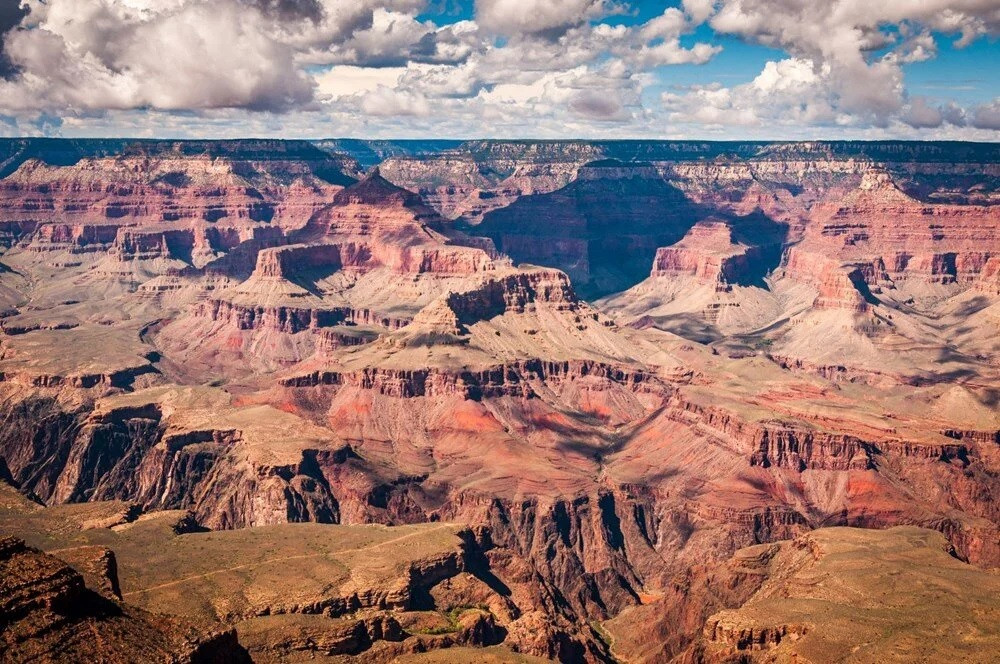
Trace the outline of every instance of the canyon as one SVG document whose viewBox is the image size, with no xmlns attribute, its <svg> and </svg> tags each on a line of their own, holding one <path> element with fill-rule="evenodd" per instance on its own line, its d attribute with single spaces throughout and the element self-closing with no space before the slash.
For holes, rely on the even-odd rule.
<svg viewBox="0 0 1000 664">
<path fill-rule="evenodd" d="M 228 662 L 358 661 L 639 662 L 908 661 L 916 656 L 986 662 L 1000 646 L 996 578 L 1000 555 L 1000 145 L 894 142 L 508 141 L 192 141 L 0 139 L 0 572 L 3 659 Z"/>
</svg>

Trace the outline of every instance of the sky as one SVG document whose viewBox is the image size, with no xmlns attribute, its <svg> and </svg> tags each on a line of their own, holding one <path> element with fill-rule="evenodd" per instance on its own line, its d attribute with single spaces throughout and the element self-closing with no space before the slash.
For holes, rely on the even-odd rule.
<svg viewBox="0 0 1000 664">
<path fill-rule="evenodd" d="M 850 138 L 1000 141 L 1000 0 L 501 0 L 0 0 L 0 135 L 197 137 L 368 138 L 620 138 L 793 140 Z"/>
</svg>

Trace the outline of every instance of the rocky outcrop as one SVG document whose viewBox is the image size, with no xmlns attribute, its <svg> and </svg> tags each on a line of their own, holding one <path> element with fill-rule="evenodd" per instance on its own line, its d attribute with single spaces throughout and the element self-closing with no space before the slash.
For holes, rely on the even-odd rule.
<svg viewBox="0 0 1000 664">
<path fill-rule="evenodd" d="M 762 626 L 747 626 L 739 624 L 733 624 L 724 618 L 711 618 L 705 628 L 705 637 L 715 645 L 738 651 L 754 651 L 769 650 L 778 646 L 784 640 L 797 640 L 809 632 L 810 628 L 806 625 L 790 624 L 785 624 Z"/>
<path fill-rule="evenodd" d="M 979 278 L 974 286 L 976 290 L 992 295 L 1000 295 L 1000 257 L 991 257 L 983 266 Z"/>
<path fill-rule="evenodd" d="M 181 269 L 179 274 L 183 276 L 204 276 L 209 278 L 228 277 L 239 279 L 246 279 L 251 275 L 257 264 L 257 256 L 262 250 L 278 246 L 286 245 L 289 241 L 281 229 L 268 226 L 255 226 L 248 237 L 241 232 L 241 242 L 229 247 L 213 244 L 207 230 L 209 244 L 214 257 L 203 264 L 200 262 Z"/>
<path fill-rule="evenodd" d="M 38 226 L 28 246 L 28 251 L 39 252 L 62 250 L 72 253 L 82 253 L 108 251 L 117 237 L 119 226 L 116 224 L 103 224 L 83 223 L 79 224 L 57 223 L 51 223 Z"/>
<path fill-rule="evenodd" d="M 254 459 L 261 436 L 275 435 L 251 421 L 241 424 L 224 421 L 177 429 L 156 404 L 146 404 L 139 408 L 127 407 L 93 413 L 78 424 L 79 431 L 65 461 L 52 471 L 59 475 L 46 499 L 55 503 L 85 500 L 113 500 L 126 495 L 147 509 L 191 509 L 202 524 L 226 528 L 304 520 L 332 523 L 339 520 L 338 501 L 323 474 L 354 458 L 348 445 L 324 445 L 322 439 L 292 447 L 284 458 L 263 457 L 246 466 L 248 454 Z M 284 434 L 301 437 L 301 431 Z"/>
<path fill-rule="evenodd" d="M 361 268 L 367 266 L 371 258 L 371 251 L 368 245 L 350 243 L 348 244 L 293 245 L 263 250 L 258 253 L 256 265 L 252 276 L 262 277 L 291 278 L 308 271 L 324 268 L 331 272 L 347 267 Z"/>
<path fill-rule="evenodd" d="M 665 181 L 652 165 L 601 160 L 579 169 L 576 179 L 564 187 L 550 193 L 523 196 L 509 206 L 485 215 L 475 232 L 492 238 L 499 250 L 511 256 L 515 261 L 556 267 L 567 273 L 585 294 L 614 292 L 639 282 L 647 275 L 657 248 L 670 245 L 679 240 L 702 215 L 680 190 Z"/>
<path fill-rule="evenodd" d="M 152 227 L 120 227 L 108 252 L 113 259 L 123 263 L 134 261 L 176 260 L 185 263 L 184 267 L 166 272 L 180 274 L 188 271 L 185 266 L 202 267 L 227 254 L 245 243 L 255 242 L 279 241 L 282 236 L 281 229 L 264 225 L 242 226 L 229 226 L 219 224 L 211 226 L 193 225 L 188 228 L 167 229 Z"/>
<path fill-rule="evenodd" d="M 812 305 L 817 309 L 843 309 L 860 313 L 868 311 L 870 304 L 877 302 L 871 291 L 866 278 L 866 272 L 870 275 L 876 271 L 842 264 L 824 255 L 805 251 L 795 247 L 786 253 L 783 263 L 784 275 L 791 279 L 813 286 L 818 293 Z"/>
<path fill-rule="evenodd" d="M 0 543 L 0 559 L 3 563 L 4 602 L 1 610 L 5 623 L 9 623 L 40 609 L 65 611 L 86 591 L 82 577 L 64 564 L 27 547 L 23 541 L 5 537 Z"/>
<path fill-rule="evenodd" d="M 61 217 L 88 222 L 104 219 L 124 223 L 157 223 L 196 219 L 212 223 L 221 219 L 272 222 L 285 227 L 299 227 L 338 187 L 350 183 L 358 167 L 343 157 L 335 157 L 303 142 L 174 142 L 77 142 L 77 153 L 72 159 L 46 153 L 46 146 L 25 146 L 16 160 L 6 164 L 5 176 L 0 182 L 0 208 L 8 219 L 46 221 Z M 285 192 L 295 193 L 293 199 L 286 198 Z"/>
<path fill-rule="evenodd" d="M 334 656 L 359 655 L 367 651 L 377 642 L 386 641 L 397 643 L 403 641 L 407 635 L 396 618 L 390 615 L 379 615 L 371 618 L 351 620 L 332 620 L 325 618 L 311 620 L 281 614 L 271 617 L 263 617 L 241 623 L 238 628 L 239 640 L 252 657 L 259 659 L 288 657 L 298 654 L 309 656 Z"/>
<path fill-rule="evenodd" d="M 301 260 L 305 266 L 323 267 L 332 270 L 345 268 L 368 269 L 384 267 L 398 274 L 417 274 L 464 275 L 492 269 L 498 256 L 490 243 L 482 238 L 470 238 L 454 231 L 433 209 L 425 205 L 418 196 L 385 180 L 376 169 L 363 180 L 346 188 L 333 197 L 332 204 L 311 218 L 305 228 L 295 236 L 299 239 L 317 245 L 287 248 L 284 253 L 271 258 L 286 265 Z"/>
<path fill-rule="evenodd" d="M 535 270 L 530 272 L 519 272 L 486 280 L 474 289 L 464 292 L 450 294 L 445 299 L 446 305 L 454 314 L 459 325 L 465 325 L 509 312 L 523 312 L 528 305 L 550 305 L 563 310 L 575 310 L 578 301 L 566 275 L 560 272 Z"/>
<path fill-rule="evenodd" d="M 464 247 L 441 246 L 425 246 L 405 247 L 367 242 L 344 242 L 306 245 L 293 245 L 264 250 L 258 253 L 256 267 L 252 276 L 290 278 L 318 271 L 328 273 L 346 269 L 364 271 L 383 266 L 399 274 L 423 274 L 458 275 L 471 274 L 492 269 L 493 261 L 485 252 Z"/>
<path fill-rule="evenodd" d="M 110 253 L 120 260 L 148 260 L 160 258 L 180 258 L 193 255 L 195 243 L 195 234 L 193 230 L 185 231 L 168 231 L 154 230 L 146 231 L 127 229 L 119 229 Z"/>
<path fill-rule="evenodd" d="M 807 428 L 800 424 L 778 420 L 749 421 L 731 412 L 685 399 L 682 393 L 677 393 L 668 414 L 669 418 L 698 426 L 700 432 L 738 443 L 738 450 L 749 452 L 749 464 L 753 466 L 790 468 L 797 471 L 814 470 L 868 470 L 875 467 L 881 456 L 888 455 L 918 461 L 945 462 L 956 461 L 967 463 L 971 451 L 968 445 L 958 442 L 952 443 L 943 438 L 937 443 L 913 442 L 887 436 L 866 440 L 850 435 L 814 428 Z M 989 434 L 980 436 L 985 440 L 989 440 Z"/>
<path fill-rule="evenodd" d="M 993 236 L 988 220 L 994 214 L 990 207 L 945 205 L 922 203 L 900 191 L 889 173 L 880 168 L 870 168 L 864 174 L 857 190 L 840 201 L 815 206 L 800 249 L 825 253 L 829 258 L 861 266 L 866 282 L 871 287 L 908 279 L 945 284 L 952 283 L 969 284 L 977 278 L 992 254 Z"/>
<path fill-rule="evenodd" d="M 265 422 L 218 420 L 218 414 L 203 413 L 208 420 L 173 425 L 156 401 L 98 410 L 69 411 L 50 400 L 27 399 L 5 414 L 9 418 L 25 412 L 35 419 L 35 435 L 16 443 L 19 426 L 10 426 L 4 435 L 4 456 L 15 481 L 50 503 L 113 499 L 124 496 L 148 509 L 192 509 L 203 523 L 219 527 L 229 527 L 294 520 L 335 521 L 338 517 L 337 499 L 331 493 L 318 466 L 336 467 L 352 458 L 349 446 L 325 444 L 321 438 L 308 437 L 281 459 L 268 458 L 246 467 L 247 455 L 261 438 L 278 435 L 273 428 L 277 412 L 262 412 Z M 300 420 L 286 414 L 292 424 L 282 435 L 293 441 L 309 430 Z"/>
<path fill-rule="evenodd" d="M 425 227 L 435 231 L 440 229 L 443 220 L 435 211 L 424 204 L 418 195 L 389 183 L 376 168 L 362 180 L 345 188 L 333 197 L 332 204 L 311 218 L 299 235 L 304 238 L 351 236 L 377 236 L 396 233 L 402 241 L 410 236 L 420 240 L 426 239 Z"/>
<path fill-rule="evenodd" d="M 570 183 L 582 163 L 601 158 L 600 150 L 590 145 L 559 145 L 543 143 L 533 144 L 486 141 L 470 141 L 457 146 L 449 146 L 439 153 L 431 155 L 389 157 L 380 166 L 381 173 L 393 183 L 419 193 L 433 207 L 449 218 L 461 218 L 477 223 L 488 213 L 511 204 L 521 196 L 549 193 Z"/>
<path fill-rule="evenodd" d="M 697 223 L 681 241 L 669 247 L 659 247 L 654 258 L 650 277 L 673 277 L 690 276 L 699 281 L 716 285 L 717 290 L 726 290 L 734 283 L 748 283 L 754 270 L 753 263 L 762 259 L 759 248 L 747 246 L 734 241 L 731 228 L 724 222 L 711 221 Z"/>
<path fill-rule="evenodd" d="M 0 374 L 0 380 L 16 383 L 27 386 L 39 388 L 54 388 L 67 387 L 76 389 L 109 388 L 119 388 L 126 387 L 134 383 L 137 377 L 151 373 L 155 371 L 149 364 L 105 372 L 85 373 L 76 373 L 69 375 L 33 372 L 7 371 Z"/>
<path fill-rule="evenodd" d="M 26 546 L 23 541 L 5 537 L 0 542 L 0 583 L 3 599 L 0 603 L 0 641 L 4 646 L 5 660 L 12 662 L 44 661 L 67 662 L 89 659 L 108 662 L 132 662 L 138 657 L 191 663 L 206 662 L 249 662 L 232 630 L 200 631 L 181 620 L 152 615 L 103 597 L 86 588 L 82 576 L 58 559 Z"/>
<path fill-rule="evenodd" d="M 101 546 L 80 546 L 59 551 L 62 560 L 66 562 L 82 574 L 88 587 L 97 593 L 109 599 L 116 600 L 122 600 L 116 555 L 111 549 Z M 102 523 L 90 521 L 84 524 L 91 527 L 102 527 Z M 137 509 L 130 515 L 133 519 L 139 514 Z"/>
<path fill-rule="evenodd" d="M 312 387 L 322 385 L 350 386 L 374 391 L 381 395 L 404 398 L 458 395 L 465 399 L 476 400 L 509 396 L 528 398 L 535 396 L 531 384 L 542 384 L 557 390 L 561 382 L 587 378 L 592 378 L 625 386 L 630 389 L 641 390 L 646 383 L 654 383 L 658 380 L 644 371 L 589 361 L 560 362 L 536 360 L 525 361 L 476 370 L 451 371 L 440 369 L 398 370 L 375 368 L 354 372 L 316 371 L 311 374 L 282 379 L 281 383 L 288 387 Z"/>
<path fill-rule="evenodd" d="M 238 304 L 227 300 L 211 299 L 200 304 L 195 314 L 217 321 L 227 322 L 239 330 L 255 330 L 268 329 L 290 334 L 342 325 L 365 325 L 382 327 L 388 329 L 398 329 L 408 324 L 410 320 L 387 317 L 369 310 L 358 310 L 347 307 L 306 307 Z"/>
</svg>

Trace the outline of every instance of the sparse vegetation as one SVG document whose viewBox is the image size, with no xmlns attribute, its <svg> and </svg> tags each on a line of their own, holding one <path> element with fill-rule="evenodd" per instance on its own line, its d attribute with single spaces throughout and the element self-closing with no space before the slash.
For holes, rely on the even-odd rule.
<svg viewBox="0 0 1000 664">
<path fill-rule="evenodd" d="M 484 613 L 490 613 L 489 607 L 481 604 L 471 606 L 467 605 L 457 606 L 452 608 L 446 612 L 437 614 L 447 620 L 446 624 L 417 629 L 412 632 L 416 634 L 439 635 L 453 633 L 459 631 L 459 621 L 462 615 L 469 611 L 480 611 Z"/>
</svg>

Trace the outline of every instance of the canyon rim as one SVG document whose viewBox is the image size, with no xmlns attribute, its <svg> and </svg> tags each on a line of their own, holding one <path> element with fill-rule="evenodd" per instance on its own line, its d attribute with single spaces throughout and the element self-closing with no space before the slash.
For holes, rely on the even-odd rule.
<svg viewBox="0 0 1000 664">
<path fill-rule="evenodd" d="M 996 662 L 1000 659 L 1000 81 L 995 70 L 1000 6 L 960 0 L 890 4 L 686 0 L 679 2 L 488 0 L 446 3 L 316 0 L 30 0 L 0 3 L 0 662 L 377 663 L 565 663 Z"/>
</svg>

